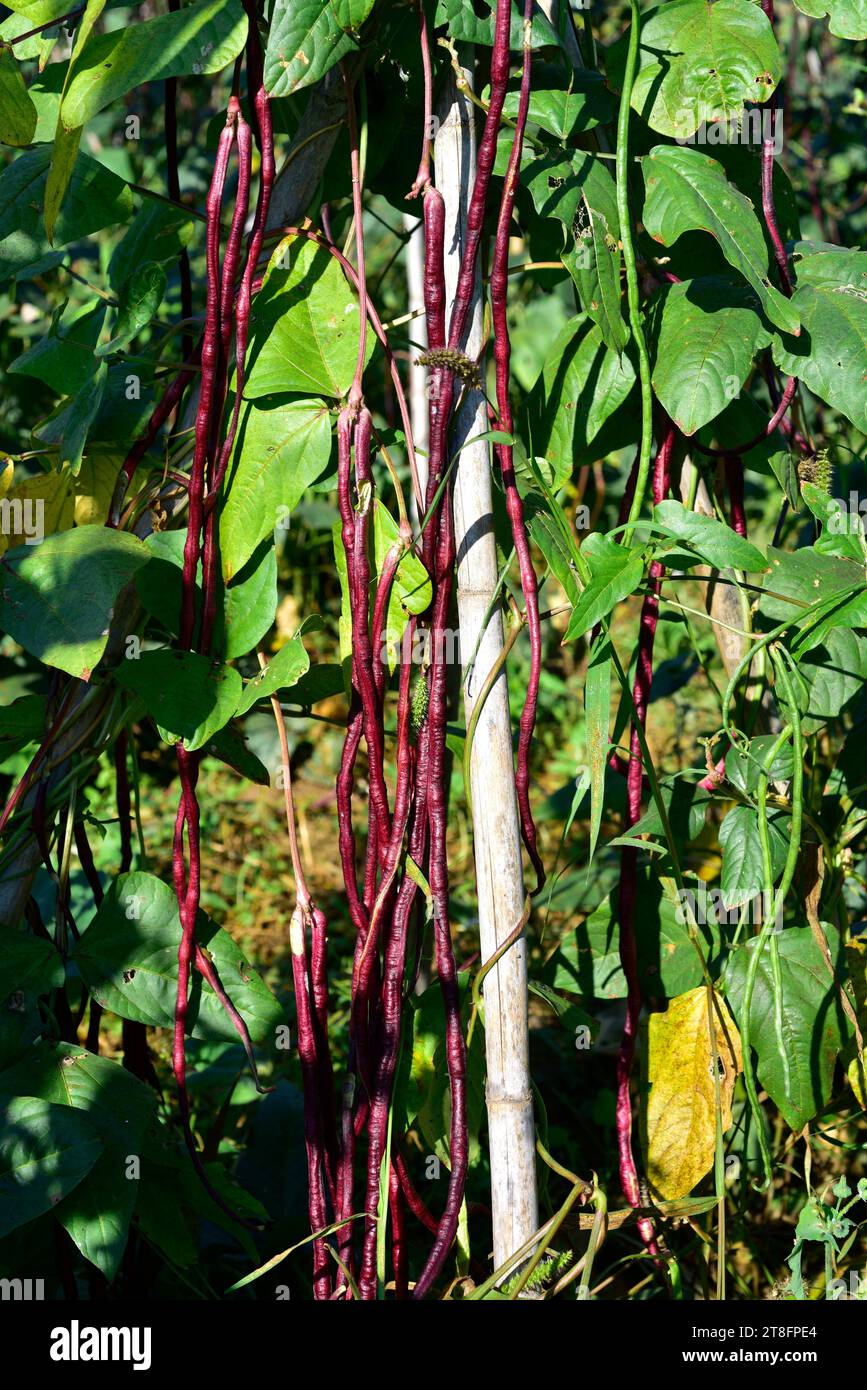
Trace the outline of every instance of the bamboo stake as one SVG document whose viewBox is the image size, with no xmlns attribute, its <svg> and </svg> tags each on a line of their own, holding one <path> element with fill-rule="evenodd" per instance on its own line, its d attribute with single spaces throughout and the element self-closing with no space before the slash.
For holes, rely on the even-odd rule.
<svg viewBox="0 0 867 1390">
<path fill-rule="evenodd" d="M 483 987 L 487 1070 L 486 1100 L 489 1124 L 494 1266 L 502 1264 L 538 1230 L 533 1109 L 528 1060 L 526 946 L 520 939 L 486 975 Z M 488 961 L 521 921 L 525 901 L 506 673 L 495 682 L 485 702 L 474 735 L 470 773 L 481 954 Z M 489 444 L 485 442 L 462 448 L 455 471 L 454 512 L 457 553 L 457 589 L 461 658 L 464 665 L 477 653 L 470 671 L 464 670 L 464 703 L 467 726 L 487 675 L 503 648 L 503 629 L 498 607 L 479 638 L 497 585 L 498 569 L 493 525 Z M 435 139 L 436 182 L 446 201 L 445 276 L 448 309 L 453 302 L 476 161 L 476 142 L 473 107 L 450 80 L 439 107 L 441 123 Z M 486 403 L 479 391 L 469 391 L 456 421 L 449 450 L 453 455 L 465 442 L 487 430 Z M 479 271 L 465 350 L 471 358 L 480 353 L 482 341 L 482 297 Z"/>
<path fill-rule="evenodd" d="M 407 327 L 408 334 L 417 347 L 410 346 L 407 388 L 414 442 L 417 452 L 417 466 L 423 497 L 427 487 L 428 407 L 426 388 L 427 372 L 425 367 L 417 364 L 416 357 L 427 348 L 427 328 L 423 314 L 411 321 Z M 423 308 L 424 237 L 416 202 L 413 211 L 403 213 L 403 228 L 409 235 L 405 250 L 408 309 L 412 312 Z M 413 511 L 416 524 L 422 519 L 416 515 L 417 507 L 413 498 Z"/>
</svg>

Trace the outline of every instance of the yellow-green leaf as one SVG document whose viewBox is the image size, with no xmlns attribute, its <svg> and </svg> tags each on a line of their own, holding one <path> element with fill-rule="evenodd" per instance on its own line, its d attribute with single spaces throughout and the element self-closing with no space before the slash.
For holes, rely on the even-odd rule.
<svg viewBox="0 0 867 1390">
<path fill-rule="evenodd" d="M 648 1180 L 655 1194 L 664 1199 L 676 1199 L 687 1195 L 713 1166 L 716 1129 L 716 1104 L 712 1049 L 709 1031 L 707 989 L 702 985 L 671 1000 L 664 1012 L 650 1014 L 648 1034 L 648 1077 L 650 1085 L 646 1127 L 646 1155 Z M 741 1070 L 742 1058 L 739 1034 L 724 1001 L 717 995 L 714 1021 L 720 1072 L 721 1119 L 724 1133 L 731 1124 L 731 1103 L 736 1075 Z"/>
</svg>

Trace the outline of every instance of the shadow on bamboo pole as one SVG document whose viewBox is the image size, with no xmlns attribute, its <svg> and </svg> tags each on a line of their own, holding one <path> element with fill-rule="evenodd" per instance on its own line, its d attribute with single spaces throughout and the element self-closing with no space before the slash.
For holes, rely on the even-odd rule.
<svg viewBox="0 0 867 1390">
<path fill-rule="evenodd" d="M 533 1107 L 528 1058 L 526 948 L 520 939 L 487 974 L 483 985 L 487 1071 L 486 1098 L 490 1145 L 494 1267 L 502 1265 L 538 1228 Z M 525 902 L 507 684 L 504 672 L 495 682 L 483 706 L 473 739 L 470 775 L 479 920 L 482 960 L 489 960 L 510 935 L 523 915 Z M 499 580 L 493 523 L 489 442 L 461 446 L 488 428 L 486 404 L 481 392 L 469 390 L 451 435 L 450 454 L 461 450 L 455 472 L 454 517 L 457 554 L 457 598 L 463 667 L 476 654 L 470 670 L 463 673 L 465 714 L 467 726 L 487 675 L 503 649 L 503 628 L 498 605 L 481 633 Z M 476 166 L 476 138 L 472 106 L 450 79 L 439 106 L 440 125 L 435 140 L 436 184 L 445 199 L 445 277 L 448 312 L 453 302 L 464 240 L 466 214 Z M 482 344 L 481 280 L 478 270 L 465 350 L 474 359 Z"/>
</svg>

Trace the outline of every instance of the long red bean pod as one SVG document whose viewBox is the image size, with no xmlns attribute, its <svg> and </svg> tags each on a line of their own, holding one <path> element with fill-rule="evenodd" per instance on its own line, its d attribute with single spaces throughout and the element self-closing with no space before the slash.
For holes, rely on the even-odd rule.
<svg viewBox="0 0 867 1390">
<path fill-rule="evenodd" d="M 405 1300 L 408 1292 L 408 1252 L 406 1244 L 406 1231 L 405 1212 L 401 1184 L 395 1168 L 391 1163 L 389 1170 L 389 1213 L 392 1229 L 392 1264 L 394 1276 L 395 1296 L 397 1300 Z"/>
<path fill-rule="evenodd" d="M 226 124 L 221 134 L 207 204 L 206 258 L 207 266 L 207 284 L 206 315 L 201 358 L 202 367 L 194 452 L 190 476 L 188 525 L 183 562 L 183 591 L 180 628 L 180 643 L 187 651 L 192 648 L 195 620 L 196 579 L 203 523 L 208 451 L 211 438 L 216 379 L 220 350 L 220 212 L 238 108 L 237 98 L 230 98 Z"/>
<path fill-rule="evenodd" d="M 446 1202 L 435 1240 L 413 1292 L 414 1299 L 424 1298 L 439 1274 L 456 1234 L 464 1191 L 468 1161 L 468 1139 L 466 1109 L 466 1053 L 448 911 L 448 875 L 446 845 L 445 742 L 447 710 L 446 669 L 443 644 L 437 640 L 444 633 L 448 617 L 455 552 L 450 490 L 446 485 L 437 550 L 436 587 L 432 625 L 431 691 L 427 717 L 429 742 L 428 809 L 430 844 L 429 881 L 433 900 L 435 957 L 446 1017 L 446 1057 L 451 1093 L 450 1157 L 451 1168 Z"/>
<path fill-rule="evenodd" d="M 290 945 L 297 1016 L 298 1044 L 304 1099 L 305 1144 L 308 1164 L 308 1212 L 311 1231 L 321 1230 L 328 1224 L 322 1156 L 323 1150 L 320 1110 L 317 1082 L 318 1075 L 315 1033 L 308 989 L 307 957 L 303 914 L 297 907 L 290 923 Z M 331 1294 L 330 1262 L 325 1239 L 319 1236 L 313 1243 L 314 1259 L 313 1289 L 316 1300 L 327 1300 Z"/>
<path fill-rule="evenodd" d="M 537 835 L 529 800 L 529 751 L 535 726 L 541 667 L 541 632 L 536 581 L 524 519 L 524 511 L 515 476 L 511 445 L 498 444 L 494 448 L 501 472 L 525 604 L 531 655 L 531 665 L 526 696 L 520 719 L 515 781 L 523 839 L 537 876 L 537 887 L 545 882 L 545 872 L 537 846 Z M 508 433 L 512 432 L 513 422 L 510 398 L 510 340 L 507 317 L 509 234 L 517 187 L 530 95 L 530 27 L 534 0 L 525 0 L 524 17 L 523 66 L 514 138 L 504 181 L 495 239 L 490 279 L 497 399 L 500 427 Z"/>
<path fill-rule="evenodd" d="M 638 1031 L 641 1002 L 635 930 L 635 910 L 637 886 L 637 850 L 630 845 L 622 850 L 619 902 L 619 944 L 621 964 L 627 984 L 627 1013 L 618 1057 L 616 1116 L 621 1187 L 628 1203 L 634 1208 L 641 1204 L 638 1176 L 632 1150 L 632 1115 L 630 1080 Z M 658 599 L 663 566 L 655 560 L 650 569 L 649 591 L 643 602 L 640 621 L 637 668 L 633 688 L 634 721 L 644 729 L 652 678 L 653 647 L 658 617 Z M 627 786 L 626 832 L 639 820 L 641 812 L 642 772 L 641 745 L 635 723 L 632 730 Z M 667 421 L 656 459 L 653 478 L 654 504 L 663 501 L 669 489 L 671 459 L 676 433 L 672 423 Z M 658 1252 L 652 1220 L 641 1218 L 637 1224 L 647 1250 L 656 1257 Z"/>
<path fill-rule="evenodd" d="M 381 1168 L 385 1153 L 392 1082 L 399 1048 L 408 914 L 396 906 L 387 938 L 383 972 L 381 1022 L 375 1083 L 371 1087 L 370 1113 L 368 1123 L 368 1161 L 365 1211 L 367 1215 L 359 1290 L 363 1299 L 375 1297 L 377 1217 Z M 398 713 L 397 763 L 399 771 L 392 834 L 379 892 L 370 920 L 370 929 L 361 952 L 356 953 L 353 984 L 353 1010 L 366 1007 L 370 999 L 370 980 L 373 954 L 376 950 L 381 920 L 392 897 L 411 808 L 411 777 L 413 758 L 410 743 L 410 664 L 401 665 Z M 411 835 L 411 849 L 417 847 L 415 837 Z"/>
</svg>

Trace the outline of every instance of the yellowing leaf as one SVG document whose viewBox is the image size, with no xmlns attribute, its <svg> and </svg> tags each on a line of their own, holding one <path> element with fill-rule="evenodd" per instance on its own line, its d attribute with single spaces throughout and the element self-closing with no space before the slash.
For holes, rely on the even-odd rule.
<svg viewBox="0 0 867 1390">
<path fill-rule="evenodd" d="M 654 1193 L 665 1200 L 687 1196 L 713 1165 L 715 1144 L 715 1087 L 706 988 L 701 986 L 672 999 L 664 1012 L 650 1014 L 648 1034 L 648 1074 L 650 1092 L 647 1110 L 646 1139 L 647 1176 Z M 724 1001 L 717 995 L 714 1022 L 720 1069 L 720 1095 L 723 1133 L 731 1126 L 731 1102 L 735 1079 L 743 1064 L 738 1032 Z"/>
<path fill-rule="evenodd" d="M 73 522 L 72 476 L 67 470 L 35 475 L 9 487 L 5 473 L 3 481 L 8 487 L 3 498 L 3 513 L 0 528 L 0 553 L 27 543 L 36 545 L 49 534 L 70 528 Z"/>
<path fill-rule="evenodd" d="M 92 450 L 83 460 L 78 474 L 74 481 L 75 496 L 74 505 L 74 521 L 76 525 L 97 524 L 105 523 L 122 460 L 116 453 L 100 453 Z"/>
</svg>

